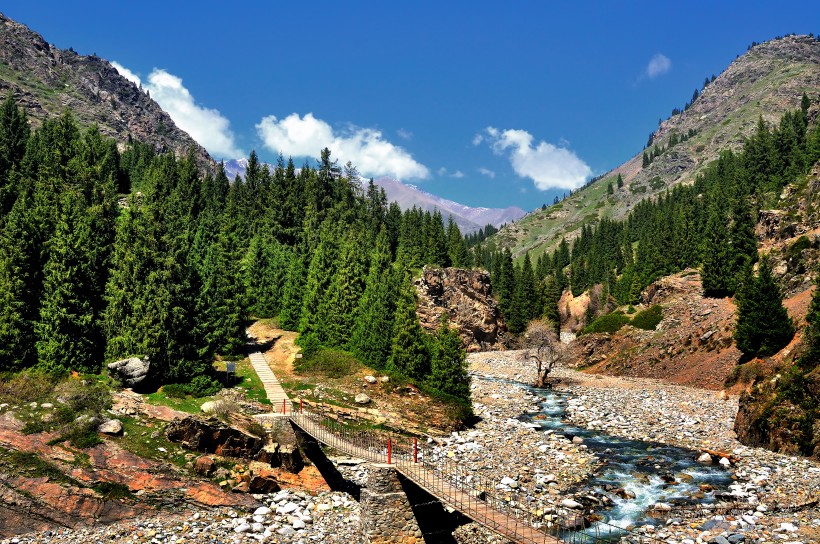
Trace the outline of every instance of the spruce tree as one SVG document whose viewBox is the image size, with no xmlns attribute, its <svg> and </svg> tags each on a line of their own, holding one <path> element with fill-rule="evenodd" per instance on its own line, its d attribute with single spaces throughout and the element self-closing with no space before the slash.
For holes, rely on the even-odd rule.
<svg viewBox="0 0 820 544">
<path fill-rule="evenodd" d="M 470 379 L 466 362 L 466 356 L 461 339 L 457 331 L 450 327 L 446 314 L 442 320 L 433 344 L 433 349 L 430 374 L 426 382 L 433 388 L 466 401 L 470 400 Z"/>
<path fill-rule="evenodd" d="M 717 205 L 711 205 L 704 240 L 702 278 L 702 283 L 705 297 L 724 297 L 733 293 L 735 280 L 731 266 L 730 249 L 726 222 Z"/>
<path fill-rule="evenodd" d="M 767 356 L 775 354 L 790 342 L 794 335 L 794 327 L 786 309 L 782 303 L 782 296 L 778 286 L 772 275 L 768 257 L 764 257 L 760 262 L 757 278 L 752 273 L 751 264 L 747 265 L 742 281 L 736 294 L 737 316 L 734 337 L 737 347 L 746 357 Z"/>
<path fill-rule="evenodd" d="M 286 330 L 294 331 L 298 329 L 303 301 L 303 296 L 307 273 L 302 254 L 295 253 L 291 258 L 283 291 L 282 298 L 281 309 L 279 315 L 279 326 Z"/>
<path fill-rule="evenodd" d="M 391 354 L 386 367 L 390 370 L 399 373 L 412 379 L 422 381 L 430 373 L 430 354 L 426 335 L 421 328 L 416 310 L 416 293 L 409 274 L 404 274 L 397 301 L 391 346 Z M 400 269 L 398 273 L 402 273 Z"/>
<path fill-rule="evenodd" d="M 87 372 L 98 372 L 102 356 L 94 340 L 100 336 L 94 329 L 97 323 L 93 305 L 88 295 L 92 292 L 94 278 L 87 251 L 91 244 L 89 224 L 81 198 L 69 190 L 61 196 L 59 218 L 54 236 L 49 242 L 50 256 L 44 270 L 43 297 L 40 306 L 40 318 L 35 327 L 39 365 L 46 370 L 59 373 L 75 370 Z"/>
<path fill-rule="evenodd" d="M 469 254 L 465 240 L 461 233 L 459 228 L 451 216 L 449 215 L 447 227 L 447 249 L 451 267 L 467 268 L 470 264 Z"/>
<path fill-rule="evenodd" d="M 365 283 L 365 289 L 359 301 L 354 327 L 348 347 L 361 362 L 373 368 L 384 369 L 390 355 L 397 290 L 396 274 L 392 270 L 390 263 L 391 259 L 388 235 L 385 228 L 382 228 L 377 236 L 374 249 L 370 258 L 370 266 Z"/>
<path fill-rule="evenodd" d="M 340 248 L 335 271 L 322 301 L 319 306 L 318 334 L 321 341 L 324 345 L 341 348 L 345 346 L 350 338 L 356 321 L 359 300 L 365 287 L 365 272 L 367 268 L 367 264 L 363 249 L 364 241 L 354 233 L 350 233 L 343 242 Z"/>
<path fill-rule="evenodd" d="M 27 191 L 19 195 L 5 221 L 5 228 L 0 229 L 0 371 L 14 370 L 32 365 L 36 360 L 34 325 L 39 318 L 39 304 L 42 281 L 39 259 L 41 250 L 37 226 L 38 218 L 33 207 L 32 195 Z"/>
</svg>

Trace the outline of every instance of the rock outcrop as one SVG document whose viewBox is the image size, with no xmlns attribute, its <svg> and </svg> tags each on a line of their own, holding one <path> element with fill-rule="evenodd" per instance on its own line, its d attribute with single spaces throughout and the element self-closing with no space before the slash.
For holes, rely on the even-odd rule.
<svg viewBox="0 0 820 544">
<path fill-rule="evenodd" d="M 224 424 L 214 418 L 203 420 L 192 417 L 171 421 L 166 428 L 166 436 L 170 441 L 180 443 L 183 447 L 194 451 L 244 459 L 255 459 L 265 445 L 265 440 Z"/>
<path fill-rule="evenodd" d="M 820 460 L 820 410 L 815 399 L 820 398 L 820 367 L 797 378 L 797 372 L 790 375 L 779 374 L 762 379 L 740 397 L 734 429 L 739 441 L 747 445 L 766 448 L 776 452 L 809 456 Z"/>
<path fill-rule="evenodd" d="M 432 268 L 424 267 L 421 278 L 414 283 L 418 294 L 418 314 L 422 327 L 429 331 L 437 330 L 442 316 L 446 313 L 451 323 L 456 326 L 466 349 L 471 352 L 490 349 L 498 349 L 503 347 L 506 327 L 500 310 L 492 295 L 491 283 L 489 274 L 483 271 L 454 268 Z"/>
</svg>

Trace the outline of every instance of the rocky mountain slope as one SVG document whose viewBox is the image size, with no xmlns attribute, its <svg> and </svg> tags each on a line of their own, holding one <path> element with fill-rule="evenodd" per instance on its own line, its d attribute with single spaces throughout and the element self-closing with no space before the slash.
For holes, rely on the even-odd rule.
<svg viewBox="0 0 820 544">
<path fill-rule="evenodd" d="M 820 91 L 820 41 L 808 36 L 787 36 L 754 46 L 734 61 L 716 79 L 705 86 L 688 109 L 661 122 L 653 134 L 652 145 L 645 150 L 650 153 L 656 145 L 668 149 L 643 168 L 643 149 L 632 158 L 560 203 L 530 215 L 502 230 L 492 238 L 498 247 L 509 247 L 516 256 L 532 249 L 533 257 L 555 246 L 563 236 L 574 238 L 584 224 L 593 223 L 602 217 L 624 218 L 639 201 L 681 183 L 691 183 L 700 171 L 724 149 L 738 149 L 746 137 L 753 133 L 760 117 L 769 124 L 776 124 L 784 113 L 797 108 L 804 92 L 814 98 Z M 607 195 L 607 185 L 615 183 L 618 173 L 623 177 L 624 186 Z M 668 148 L 673 134 L 677 140 L 686 135 L 686 140 Z"/>
<path fill-rule="evenodd" d="M 498 208 L 470 207 L 429 193 L 413 185 L 403 183 L 396 179 L 388 177 L 374 178 L 374 183 L 385 190 L 389 202 L 395 201 L 403 209 L 409 209 L 415 206 L 423 210 L 432 212 L 437 209 L 445 218 L 451 215 L 463 234 L 468 234 L 476 232 L 488 224 L 498 227 L 515 221 L 525 216 L 527 212 L 518 207 Z M 247 167 L 247 159 L 232 159 L 224 163 L 226 174 L 231 180 L 238 176 L 243 177 Z"/>
<path fill-rule="evenodd" d="M 120 75 L 108 61 L 95 55 L 83 56 L 70 49 L 62 50 L 46 42 L 43 37 L 24 26 L 0 14 L 0 96 L 14 94 L 19 104 L 25 108 L 33 124 L 38 125 L 43 119 L 60 115 L 67 108 L 73 112 L 82 127 L 97 124 L 103 134 L 114 138 L 122 145 L 130 138 L 152 145 L 158 151 L 172 151 L 179 156 L 192 149 L 201 165 L 213 165 L 212 160 L 205 149 L 175 125 L 173 121 L 148 94 Z"/>
</svg>

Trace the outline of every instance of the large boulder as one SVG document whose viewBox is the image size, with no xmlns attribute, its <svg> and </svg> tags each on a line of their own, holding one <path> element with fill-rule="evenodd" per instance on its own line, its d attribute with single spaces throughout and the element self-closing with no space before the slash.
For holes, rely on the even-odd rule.
<svg viewBox="0 0 820 544">
<path fill-rule="evenodd" d="M 140 383 L 144 380 L 148 373 L 150 367 L 150 363 L 147 357 L 143 360 L 136 357 L 125 359 L 113 362 L 107 365 L 108 370 L 117 376 L 125 386 L 131 387 Z"/>
<path fill-rule="evenodd" d="M 421 278 L 415 282 L 418 298 L 417 310 L 422 327 L 430 331 L 438 330 L 442 315 L 447 314 L 450 322 L 458 331 L 466 351 L 478 351 L 488 349 L 498 349 L 502 347 L 506 327 L 500 310 L 492 295 L 492 289 L 489 274 L 483 271 L 454 268 L 432 268 L 424 267 Z"/>
</svg>

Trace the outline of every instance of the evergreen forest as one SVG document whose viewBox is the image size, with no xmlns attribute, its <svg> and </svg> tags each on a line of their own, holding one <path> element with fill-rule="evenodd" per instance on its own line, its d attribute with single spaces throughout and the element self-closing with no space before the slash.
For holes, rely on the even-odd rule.
<svg viewBox="0 0 820 544">
<path fill-rule="evenodd" d="M 0 372 L 34 369 L 59 374 L 70 372 L 100 373 L 105 363 L 134 355 L 150 359 L 150 384 L 196 384 L 200 392 L 218 387 L 213 370 L 214 358 L 242 353 L 251 318 L 276 318 L 283 329 L 298 330 L 305 359 L 330 350 L 346 351 L 373 368 L 403 376 L 435 392 L 460 399 L 469 399 L 469 384 L 460 339 L 445 321 L 436 335 L 423 332 L 415 312 L 415 291 L 410 278 L 424 265 L 469 266 L 470 252 L 455 222 L 415 208 L 404 212 L 371 182 L 363 186 L 352 163 L 340 167 L 325 148 L 316 163 L 297 166 L 281 157 L 271 169 L 252 152 L 244 179 L 228 180 L 222 166 L 209 173 L 190 156 L 176 157 L 131 140 L 122 148 L 94 128 L 79 128 L 70 111 L 31 130 L 25 113 L 10 96 L 0 107 Z"/>
</svg>

